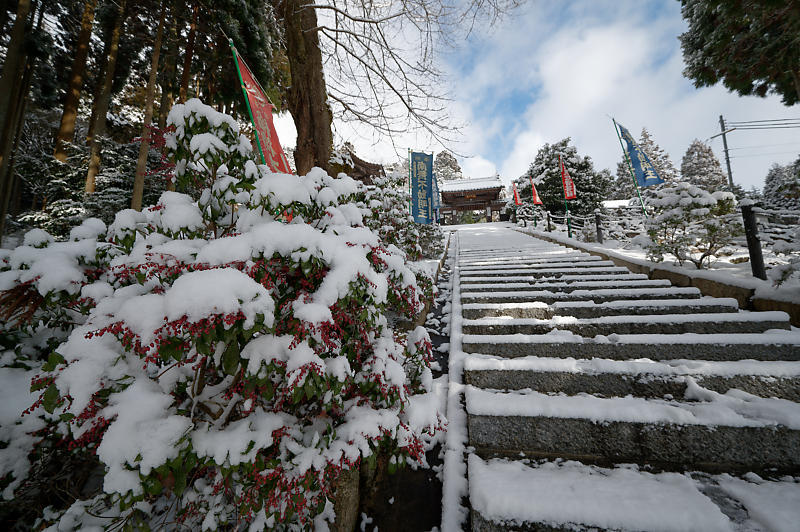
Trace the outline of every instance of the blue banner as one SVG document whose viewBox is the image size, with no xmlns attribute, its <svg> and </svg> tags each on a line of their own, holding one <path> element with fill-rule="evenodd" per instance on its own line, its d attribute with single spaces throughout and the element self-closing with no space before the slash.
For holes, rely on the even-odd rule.
<svg viewBox="0 0 800 532">
<path fill-rule="evenodd" d="M 638 146 L 628 130 L 620 124 L 617 123 L 621 133 L 621 135 L 627 146 L 627 152 L 634 171 L 636 181 L 639 187 L 646 187 L 662 183 L 665 181 L 658 174 L 649 158 Z"/>
<path fill-rule="evenodd" d="M 438 185 L 438 180 L 435 175 L 433 178 L 433 209 L 438 211 L 441 207 L 440 193 Z"/>
<path fill-rule="evenodd" d="M 429 224 L 433 222 L 433 155 L 415 152 L 411 152 L 410 167 L 411 178 L 412 206 L 412 215 L 416 223 Z"/>
</svg>

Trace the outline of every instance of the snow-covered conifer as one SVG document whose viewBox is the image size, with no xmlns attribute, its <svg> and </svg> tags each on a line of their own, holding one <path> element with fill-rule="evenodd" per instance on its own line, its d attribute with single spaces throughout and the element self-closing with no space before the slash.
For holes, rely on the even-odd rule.
<svg viewBox="0 0 800 532">
<path fill-rule="evenodd" d="M 562 156 L 566 169 L 574 181 L 577 191 L 577 199 L 570 200 L 569 211 L 579 214 L 587 214 L 594 211 L 607 196 L 611 183 L 611 175 L 606 171 L 596 171 L 590 156 L 579 156 L 576 148 L 570 144 L 570 138 L 566 138 L 556 143 L 544 145 L 538 152 L 534 161 L 518 185 L 518 190 L 522 198 L 531 197 L 530 177 L 532 177 L 537 189 L 546 209 L 551 212 L 563 213 L 565 209 L 561 172 L 559 164 L 559 155 Z"/>
<path fill-rule="evenodd" d="M 439 182 L 454 180 L 463 178 L 462 171 L 456 158 L 450 153 L 446 151 L 441 151 L 436 154 L 433 167 L 434 173 Z"/>
<path fill-rule="evenodd" d="M 728 183 L 719 160 L 708 145 L 697 139 L 695 139 L 690 145 L 682 159 L 681 166 L 681 175 L 683 180 L 709 191 L 719 191 L 728 189 Z"/>
<path fill-rule="evenodd" d="M 640 138 L 638 142 L 639 146 L 649 158 L 659 175 L 665 182 L 662 186 L 670 186 L 679 180 L 678 172 L 668 154 L 655 142 L 647 129 L 643 127 Z"/>
<path fill-rule="evenodd" d="M 770 168 L 765 178 L 763 193 L 763 206 L 768 209 L 781 210 L 800 210 L 800 158 L 793 165 L 785 165 L 773 164 Z"/>
</svg>

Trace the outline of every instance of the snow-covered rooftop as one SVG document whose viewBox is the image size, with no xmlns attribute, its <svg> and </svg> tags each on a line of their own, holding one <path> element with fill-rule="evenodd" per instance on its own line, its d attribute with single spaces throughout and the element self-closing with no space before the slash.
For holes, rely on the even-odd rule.
<svg viewBox="0 0 800 532">
<path fill-rule="evenodd" d="M 500 178 L 497 174 L 496 176 L 481 178 L 466 179 L 446 181 L 440 185 L 440 192 L 455 192 L 487 189 L 500 188 L 504 187 Z"/>
</svg>

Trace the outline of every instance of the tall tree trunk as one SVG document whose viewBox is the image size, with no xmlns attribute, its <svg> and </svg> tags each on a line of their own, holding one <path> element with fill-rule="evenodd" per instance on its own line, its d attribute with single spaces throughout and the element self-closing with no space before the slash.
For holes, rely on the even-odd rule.
<svg viewBox="0 0 800 532">
<path fill-rule="evenodd" d="M 22 86 L 25 78 L 27 63 L 27 57 L 23 48 L 25 33 L 31 6 L 30 0 L 19 0 L 15 21 L 12 30 L 2 74 L 0 78 L 0 243 L 5 230 L 5 223 L 9 200 L 13 183 L 10 160 L 18 130 L 20 115 L 24 113 L 22 107 L 28 89 Z"/>
<path fill-rule="evenodd" d="M 332 134 L 331 129 L 332 115 L 327 103 L 327 94 L 323 71 L 322 58 L 317 31 L 313 29 L 318 27 L 316 12 L 308 0 L 284 0 L 278 6 L 278 12 L 283 21 L 286 41 L 286 50 L 291 76 L 291 84 L 287 97 L 289 110 L 293 118 L 297 131 L 297 141 L 295 153 L 295 162 L 298 175 L 306 174 L 312 167 L 317 166 L 327 171 L 332 147 Z"/>
<path fill-rule="evenodd" d="M 97 77 L 93 93 L 92 100 L 93 104 L 86 137 L 86 144 L 90 146 L 94 135 L 94 130 L 98 109 L 98 105 L 105 81 L 105 75 L 108 68 L 108 59 L 110 52 L 113 36 L 112 34 L 112 39 L 105 40 L 101 57 L 102 63 L 99 65 Z"/>
<path fill-rule="evenodd" d="M 89 167 L 85 183 L 85 192 L 91 195 L 95 190 L 95 180 L 100 168 L 100 145 L 97 138 L 103 136 L 106 128 L 106 118 L 109 105 L 119 47 L 121 32 L 125 16 L 125 8 L 126 0 L 119 0 L 119 8 L 112 33 L 106 64 L 106 70 L 102 86 L 96 100 L 94 119 L 90 129 L 91 135 L 87 140 L 90 146 L 90 152 Z"/>
<path fill-rule="evenodd" d="M 145 95 L 145 112 L 141 143 L 139 153 L 131 203 L 131 208 L 140 212 L 142 206 L 143 191 L 150 141 L 151 131 L 149 127 L 153 119 L 154 96 L 157 73 L 164 27 L 166 9 L 165 2 L 162 0 L 160 18 L 153 48 L 151 68 Z"/>
<path fill-rule="evenodd" d="M 27 20 L 31 6 L 31 0 L 19 0 L 15 21 L 11 31 L 10 39 L 0 80 L 0 128 L 0 135 L 8 135 L 7 129 L 14 123 L 7 120 L 7 116 L 13 113 L 12 106 L 16 104 L 16 98 L 12 98 L 16 82 L 19 76 L 20 66 L 25 57 L 23 50 Z"/>
<path fill-rule="evenodd" d="M 179 98 L 181 102 L 186 102 L 188 95 L 188 89 L 191 77 L 191 66 L 193 59 L 196 38 L 199 9 L 199 4 L 195 1 L 192 7 L 192 17 L 184 56 L 184 60 L 181 80 L 179 94 Z"/>
<path fill-rule="evenodd" d="M 54 157 L 63 162 L 67 160 L 66 143 L 73 141 L 78 108 L 83 82 L 83 76 L 85 71 L 95 12 L 98 0 L 86 0 L 81 23 L 81 28 L 76 45 L 75 52 L 60 125 L 55 144 Z"/>
<path fill-rule="evenodd" d="M 172 2 L 172 12 L 173 22 L 170 27 L 166 49 L 166 53 L 161 88 L 161 97 L 159 107 L 158 127 L 164 130 L 169 111 L 174 101 L 174 86 L 176 70 L 178 41 L 177 28 L 178 19 L 177 14 L 177 10 L 178 6 L 177 2 Z"/>
</svg>

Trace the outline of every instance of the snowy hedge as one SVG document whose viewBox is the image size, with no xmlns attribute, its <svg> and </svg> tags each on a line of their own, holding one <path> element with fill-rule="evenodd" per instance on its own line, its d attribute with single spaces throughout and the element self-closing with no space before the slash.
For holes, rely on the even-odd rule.
<svg viewBox="0 0 800 532">
<path fill-rule="evenodd" d="M 176 167 L 177 189 L 197 191 L 195 196 L 165 191 L 158 204 L 141 212 L 122 210 L 109 227 L 92 218 L 73 230 L 68 241 L 58 242 L 42 230 L 30 231 L 23 245 L 5 255 L 0 282 L 8 322 L 2 334 L 20 344 L 16 357 L 33 367 L 40 353 L 49 353 L 48 361 L 32 383 L 40 397 L 23 419 L 1 431 L 0 470 L 4 498 L 11 498 L 27 474 L 27 459 L 44 440 L 94 452 L 104 467 L 103 492 L 92 499 L 75 502 L 65 513 L 47 515 L 61 530 L 89 525 L 157 527 L 178 522 L 193 530 L 223 527 L 323 527 L 332 517 L 331 490 L 339 473 L 380 450 L 392 456 L 391 463 L 423 459 L 423 442 L 444 420 L 428 407 L 430 342 L 422 327 L 404 336 L 388 328 L 385 313 L 389 307 L 411 315 L 423 305 L 419 287 L 403 253 L 364 226 L 364 186 L 342 174 L 335 180 L 317 168 L 304 177 L 276 174 L 253 162 L 250 144 L 233 119 L 193 99 L 172 109 L 167 147 Z M 24 427 L 40 431 L 21 438 Z"/>
</svg>

